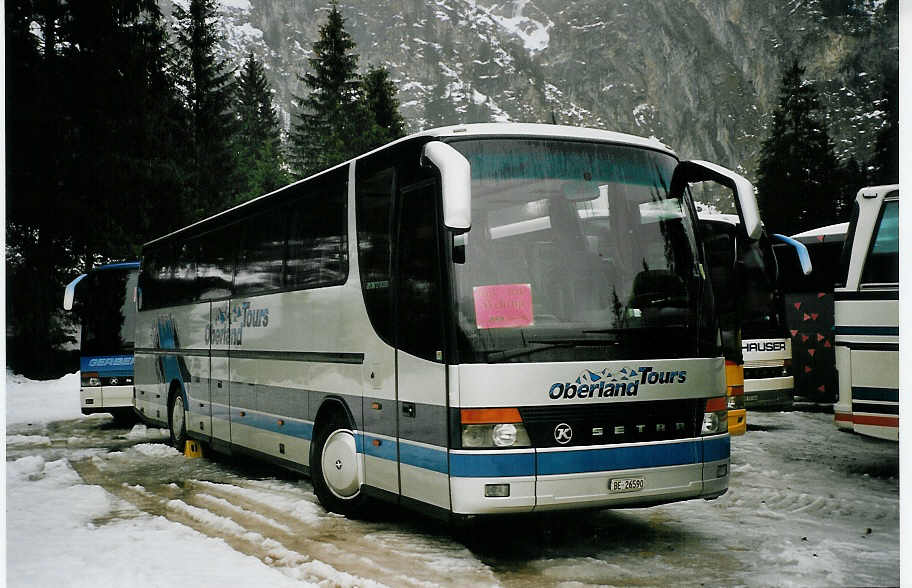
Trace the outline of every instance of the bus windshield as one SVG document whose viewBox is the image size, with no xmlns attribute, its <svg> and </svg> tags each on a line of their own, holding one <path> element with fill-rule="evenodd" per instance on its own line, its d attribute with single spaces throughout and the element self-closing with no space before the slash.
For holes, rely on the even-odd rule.
<svg viewBox="0 0 912 588">
<path fill-rule="evenodd" d="M 483 363 L 693 357 L 698 353 L 701 289 L 692 217 L 682 201 L 668 197 L 668 186 L 677 161 L 671 155 L 639 147 L 565 140 L 494 138 L 458 141 L 451 144 L 470 161 L 472 173 L 472 226 L 469 232 L 456 238 L 456 247 L 465 246 L 465 262 L 454 264 L 459 360 L 466 363 Z"/>
<path fill-rule="evenodd" d="M 137 269 L 115 269 L 91 271 L 77 286 L 74 308 L 78 315 L 82 324 L 81 337 L 81 352 L 83 356 L 129 354 L 133 353 L 135 316 L 133 309 L 133 294 L 137 281 Z"/>
</svg>

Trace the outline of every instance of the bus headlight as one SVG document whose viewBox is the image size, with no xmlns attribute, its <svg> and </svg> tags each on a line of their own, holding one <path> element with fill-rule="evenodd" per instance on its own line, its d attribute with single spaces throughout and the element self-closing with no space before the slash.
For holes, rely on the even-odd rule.
<svg viewBox="0 0 912 588">
<path fill-rule="evenodd" d="M 531 447 L 531 443 L 527 432 L 523 424 L 504 423 L 496 424 L 462 424 L 462 447 L 467 448 L 492 448 L 496 447 L 507 448 Z"/>
<path fill-rule="evenodd" d="M 462 428 L 462 448 L 506 448 L 531 447 L 531 442 L 518 409 L 514 408 L 465 408 L 460 410 L 460 417 Z"/>
<path fill-rule="evenodd" d="M 709 398 L 706 403 L 701 431 L 701 435 L 712 435 L 724 433 L 728 431 L 728 417 L 725 397 Z"/>
<path fill-rule="evenodd" d="M 101 380 L 98 373 L 94 372 L 82 372 L 81 375 L 81 385 L 84 387 L 96 387 L 101 386 Z"/>
<path fill-rule="evenodd" d="M 502 447 L 514 446 L 517 438 L 517 430 L 516 425 L 508 423 L 506 424 L 496 424 L 492 429 L 492 439 L 495 446 Z"/>
</svg>

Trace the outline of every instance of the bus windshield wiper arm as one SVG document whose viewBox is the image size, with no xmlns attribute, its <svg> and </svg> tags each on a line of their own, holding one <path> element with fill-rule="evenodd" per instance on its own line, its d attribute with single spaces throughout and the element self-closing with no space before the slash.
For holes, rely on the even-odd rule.
<svg viewBox="0 0 912 588">
<path fill-rule="evenodd" d="M 510 359 L 538 352 L 557 348 L 572 347 L 577 343 L 564 341 L 558 342 L 548 342 L 532 341 L 538 345 L 533 347 L 527 346 L 523 346 L 510 349 L 495 350 L 487 351 L 488 359 L 495 358 L 501 360 Z"/>
<path fill-rule="evenodd" d="M 616 344 L 618 342 L 614 339 L 594 338 L 565 338 L 543 339 L 536 338 L 527 340 L 530 345 L 508 349 L 488 351 L 488 359 L 496 358 L 502 360 L 509 359 L 542 351 L 559 348 L 575 347 L 585 345 L 599 346 Z"/>
</svg>

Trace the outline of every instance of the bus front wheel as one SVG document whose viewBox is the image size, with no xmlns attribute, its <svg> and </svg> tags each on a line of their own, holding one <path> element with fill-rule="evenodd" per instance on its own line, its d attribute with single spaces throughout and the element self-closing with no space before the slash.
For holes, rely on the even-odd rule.
<svg viewBox="0 0 912 588">
<path fill-rule="evenodd" d="M 178 390 L 172 393 L 169 403 L 169 407 L 168 414 L 169 418 L 170 440 L 172 445 L 180 451 L 183 451 L 187 439 L 186 428 L 186 417 L 184 401 L 182 393 Z"/>
<path fill-rule="evenodd" d="M 355 518 L 362 513 L 367 499 L 361 491 L 362 471 L 360 456 L 357 451 L 355 435 L 346 423 L 335 417 L 318 429 L 314 439 L 314 448 L 311 455 L 311 473 L 314 490 L 321 504 L 329 511 Z"/>
</svg>

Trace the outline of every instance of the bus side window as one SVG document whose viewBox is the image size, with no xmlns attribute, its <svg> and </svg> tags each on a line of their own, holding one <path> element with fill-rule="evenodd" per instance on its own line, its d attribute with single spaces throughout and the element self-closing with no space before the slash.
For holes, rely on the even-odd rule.
<svg viewBox="0 0 912 588">
<path fill-rule="evenodd" d="M 175 259 L 172 246 L 170 244 L 145 252 L 142 291 L 143 298 L 142 303 L 145 309 L 161 307 L 173 304 L 176 297 L 173 288 L 174 283 L 173 274 Z"/>
<path fill-rule="evenodd" d="M 396 322 L 399 328 L 398 347 L 420 358 L 440 361 L 435 352 L 443 349 L 443 317 L 445 313 L 441 303 L 440 281 L 441 277 L 437 237 L 436 184 L 431 183 L 415 190 L 403 191 L 400 203 L 401 208 L 398 244 L 398 300 L 399 318 Z"/>
<path fill-rule="evenodd" d="M 898 215 L 899 207 L 899 201 L 885 201 L 874 235 L 870 251 L 865 261 L 861 280 L 861 284 L 887 284 L 898 283 L 899 279 L 899 219 Z"/>
<path fill-rule="evenodd" d="M 178 246 L 177 254 L 174 260 L 173 273 L 170 297 L 176 303 L 188 303 L 196 301 L 198 297 L 196 282 L 197 259 L 199 250 L 199 240 L 191 240 Z"/>
<path fill-rule="evenodd" d="M 243 222 L 243 235 L 237 261 L 234 283 L 235 296 L 247 296 L 259 293 L 282 289 L 282 273 L 285 242 L 286 216 L 282 208 L 273 208 Z"/>
<path fill-rule="evenodd" d="M 290 225 L 285 273 L 285 287 L 292 289 L 323 287 L 341 284 L 346 280 L 348 271 L 346 229 L 347 211 L 347 179 L 344 174 L 334 173 L 328 179 L 312 188 L 312 192 L 294 201 L 287 213 L 290 219 Z M 342 168 L 346 175 L 348 168 Z"/>
<path fill-rule="evenodd" d="M 376 168 L 371 169 L 367 166 L 372 162 L 368 161 L 363 164 L 359 161 L 357 169 L 356 200 L 358 250 L 362 289 L 365 303 L 372 326 L 381 338 L 392 345 L 393 341 L 391 316 L 390 281 L 391 240 L 390 236 L 392 201 L 394 187 L 395 171 L 394 167 Z"/>
<path fill-rule="evenodd" d="M 230 296 L 234 271 L 237 240 L 239 229 L 238 225 L 232 225 L 217 229 L 202 236 L 200 240 L 200 251 L 197 269 L 197 287 L 202 300 L 222 299 Z"/>
</svg>

